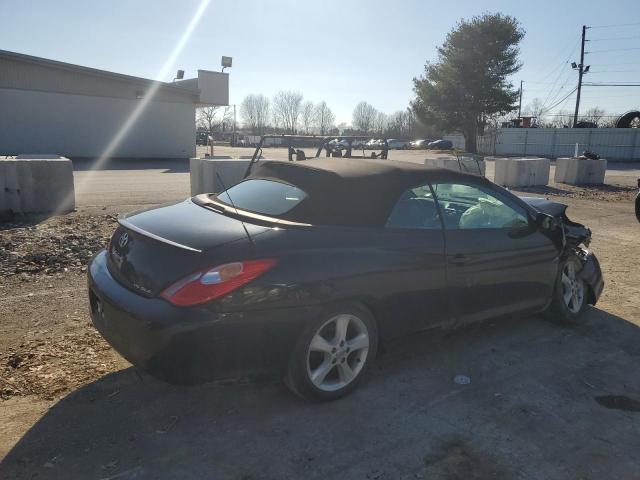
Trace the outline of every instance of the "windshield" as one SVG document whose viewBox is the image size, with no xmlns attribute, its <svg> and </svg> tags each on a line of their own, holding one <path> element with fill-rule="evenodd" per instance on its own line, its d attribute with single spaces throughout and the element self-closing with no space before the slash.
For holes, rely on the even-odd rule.
<svg viewBox="0 0 640 480">
<path fill-rule="evenodd" d="M 217 199 L 236 208 L 266 215 L 281 215 L 287 213 L 307 197 L 306 193 L 295 186 L 281 182 L 261 179 L 251 179 L 242 182 L 217 195 Z"/>
</svg>

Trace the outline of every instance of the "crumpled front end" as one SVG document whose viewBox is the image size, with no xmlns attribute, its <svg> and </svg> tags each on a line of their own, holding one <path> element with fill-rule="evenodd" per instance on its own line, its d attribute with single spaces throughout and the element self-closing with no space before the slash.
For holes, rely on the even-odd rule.
<svg viewBox="0 0 640 480">
<path fill-rule="evenodd" d="M 567 205 L 542 198 L 530 197 L 520 197 L 537 210 L 552 216 L 556 218 L 562 229 L 563 235 L 563 249 L 560 255 L 565 258 L 571 254 L 576 255 L 583 262 L 583 267 L 580 273 L 581 278 L 586 282 L 590 289 L 592 298 L 589 303 L 595 304 L 599 298 L 604 288 L 604 280 L 599 262 L 594 254 L 587 249 L 591 243 L 592 233 L 590 229 L 584 225 L 573 221 L 566 215 Z"/>
</svg>

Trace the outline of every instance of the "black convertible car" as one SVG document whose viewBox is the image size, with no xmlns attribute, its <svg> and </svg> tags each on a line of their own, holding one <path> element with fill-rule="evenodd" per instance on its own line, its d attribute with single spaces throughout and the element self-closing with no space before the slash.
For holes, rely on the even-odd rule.
<svg viewBox="0 0 640 480">
<path fill-rule="evenodd" d="M 291 390 L 310 400 L 330 400 L 350 392 L 374 359 L 379 342 L 437 326 L 458 325 L 490 317 L 547 311 L 566 321 L 578 318 L 589 304 L 595 304 L 604 286 L 597 258 L 580 245 L 588 246 L 591 231 L 567 218 L 564 205 L 537 198 L 521 198 L 479 176 L 385 160 L 324 158 L 295 162 L 259 161 L 243 181 L 219 194 L 207 194 L 122 217 L 107 249 L 98 253 L 91 262 L 88 279 L 92 319 L 97 329 L 127 360 L 170 382 L 187 383 L 247 373 L 280 372 Z"/>
</svg>

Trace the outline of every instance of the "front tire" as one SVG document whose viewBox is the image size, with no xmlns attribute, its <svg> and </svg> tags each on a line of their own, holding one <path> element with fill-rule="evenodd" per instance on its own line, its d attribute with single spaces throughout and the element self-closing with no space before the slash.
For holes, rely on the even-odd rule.
<svg viewBox="0 0 640 480">
<path fill-rule="evenodd" d="M 356 388 L 364 373 L 375 357 L 378 341 L 376 324 L 371 314 L 363 307 L 357 304 L 346 304 L 328 311 L 310 324 L 298 341 L 291 357 L 285 382 L 292 391 L 307 401 L 331 401 L 346 395 Z"/>
<path fill-rule="evenodd" d="M 546 313 L 553 319 L 559 319 L 563 322 L 567 323 L 576 322 L 587 308 L 589 291 L 586 282 L 578 275 L 584 266 L 581 260 L 575 255 L 571 255 L 560 263 L 558 277 L 556 281 L 553 298 L 551 304 Z"/>
</svg>

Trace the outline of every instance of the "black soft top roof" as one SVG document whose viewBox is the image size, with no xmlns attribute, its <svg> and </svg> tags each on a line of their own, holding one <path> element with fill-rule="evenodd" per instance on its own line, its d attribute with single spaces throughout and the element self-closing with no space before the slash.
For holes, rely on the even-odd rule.
<svg viewBox="0 0 640 480">
<path fill-rule="evenodd" d="M 430 182 L 464 180 L 479 181 L 480 177 L 459 172 L 400 161 L 339 158 L 332 157 L 295 162 L 263 160 L 255 164 L 253 170 L 248 178 L 278 180 L 295 186 L 307 193 L 307 198 L 282 217 L 290 220 L 315 224 L 355 226 L 379 226 L 384 224 L 400 195 L 409 188 Z"/>
</svg>

